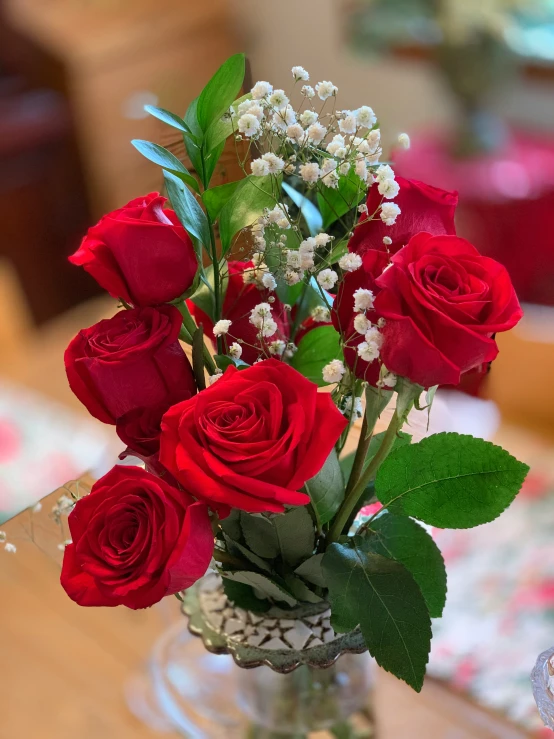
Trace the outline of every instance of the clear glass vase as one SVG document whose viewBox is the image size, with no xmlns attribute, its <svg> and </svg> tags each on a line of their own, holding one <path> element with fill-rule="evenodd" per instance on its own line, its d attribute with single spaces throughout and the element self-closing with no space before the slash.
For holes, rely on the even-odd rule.
<svg viewBox="0 0 554 739">
<path fill-rule="evenodd" d="M 137 717 L 157 731 L 176 730 L 184 736 L 194 739 L 305 739 L 313 731 L 328 731 L 335 737 L 372 739 L 376 737 L 372 713 L 372 692 L 373 680 L 372 661 L 368 654 L 343 654 L 332 666 L 321 669 L 303 665 L 286 674 L 279 674 L 265 665 L 249 669 L 238 667 L 229 654 L 216 655 L 207 651 L 201 639 L 190 634 L 185 623 L 180 622 L 168 629 L 154 646 L 145 672 L 134 676 L 127 684 L 126 695 L 128 706 Z"/>
</svg>

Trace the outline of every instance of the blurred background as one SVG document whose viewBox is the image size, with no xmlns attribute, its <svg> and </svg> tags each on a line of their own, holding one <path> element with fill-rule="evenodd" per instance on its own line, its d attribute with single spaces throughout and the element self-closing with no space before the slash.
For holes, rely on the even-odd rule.
<svg viewBox="0 0 554 739">
<path fill-rule="evenodd" d="M 266 80 L 287 89 L 292 64 L 302 64 L 314 80 L 331 79 L 338 87 L 342 108 L 371 104 L 380 121 L 385 151 L 392 149 L 397 173 L 460 192 L 457 232 L 506 265 L 525 308 L 525 318 L 515 330 L 499 337 L 500 355 L 488 376 L 475 379 L 460 391 L 438 392 L 432 429 L 465 431 L 497 441 L 531 465 L 531 473 L 517 506 L 495 525 L 445 541 L 454 605 L 439 642 L 434 674 L 453 688 L 502 713 L 527 733 L 478 733 L 484 728 L 462 729 L 462 712 L 454 715 L 452 733 L 426 728 L 430 737 L 535 736 L 540 727 L 525 680 L 537 653 L 554 643 L 554 221 L 554 0 L 280 0 L 276 3 L 241 0 L 0 0 L 0 522 L 85 470 L 100 472 L 111 465 L 121 446 L 112 430 L 90 419 L 68 389 L 63 368 L 63 349 L 79 329 L 113 313 L 114 306 L 86 273 L 66 263 L 89 224 L 135 197 L 161 188 L 160 171 L 129 144 L 130 138 L 153 140 L 183 156 L 182 143 L 158 121 L 143 112 L 148 103 L 182 113 L 216 69 L 232 52 L 247 51 L 249 81 Z M 48 703 L 42 736 L 98 737 L 106 724 L 55 721 Z M 20 615 L 3 604 L 0 610 L 0 644 L 16 633 Z M 230 150 L 219 163 L 213 183 L 219 184 L 239 178 Z M 0 718 L 0 737 L 21 738 L 32 735 L 21 728 L 18 704 L 5 727 Z M 15 599 L 17 580 L 0 553 L 0 570 Z M 413 144 L 409 151 L 393 151 L 397 135 L 407 131 Z M 55 607 L 64 618 L 77 619 L 76 612 L 61 603 Z M 123 717 L 110 736 L 125 737 L 128 727 Z M 23 647 L 12 652 L 13 662 L 34 670 L 34 662 L 20 663 Z M 13 684 L 25 690 L 28 672 Z M 56 599 L 53 585 L 46 598 Z"/>
</svg>

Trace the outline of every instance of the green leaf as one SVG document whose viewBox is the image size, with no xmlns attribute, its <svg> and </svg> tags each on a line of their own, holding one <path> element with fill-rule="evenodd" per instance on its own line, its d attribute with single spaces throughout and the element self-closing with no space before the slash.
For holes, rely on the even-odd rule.
<svg viewBox="0 0 554 739">
<path fill-rule="evenodd" d="M 369 549 L 368 542 L 355 536 L 348 544 L 333 543 L 327 550 L 323 560 L 323 570 L 328 586 L 332 612 L 331 622 L 336 632 L 347 632 L 359 625 L 369 651 L 380 666 L 406 682 L 417 691 L 421 691 L 430 648 L 431 634 L 431 624 L 425 601 L 412 575 L 401 564 L 374 553 Z"/>
<path fill-rule="evenodd" d="M 227 252 L 231 245 L 234 236 L 242 229 L 252 225 L 263 212 L 265 208 L 273 208 L 276 202 L 273 193 L 274 182 L 272 174 L 264 177 L 255 177 L 251 175 L 241 180 L 232 196 L 222 208 L 219 214 L 219 225 L 223 255 Z"/>
<path fill-rule="evenodd" d="M 215 307 L 214 296 L 213 265 L 209 265 L 206 269 L 204 274 L 200 276 L 201 283 L 195 293 L 191 296 L 190 300 L 213 320 Z"/>
<path fill-rule="evenodd" d="M 198 124 L 203 131 L 207 131 L 211 124 L 222 116 L 229 108 L 238 95 L 243 83 L 245 71 L 245 54 L 235 54 L 228 59 L 218 70 L 205 87 L 198 98 L 197 113 Z"/>
<path fill-rule="evenodd" d="M 296 566 L 303 560 L 312 556 L 315 544 L 315 533 L 313 521 L 305 506 L 299 506 L 283 514 L 276 514 L 271 520 L 275 528 L 282 558 L 288 565 Z"/>
<path fill-rule="evenodd" d="M 204 157 L 204 168 L 206 183 L 206 188 L 208 187 L 212 177 L 214 171 L 218 161 L 222 153 L 225 146 L 225 140 L 206 155 Z"/>
<path fill-rule="evenodd" d="M 203 390 L 206 388 L 204 371 L 204 335 L 202 325 L 196 329 L 192 338 L 192 348 L 193 372 L 198 390 Z"/>
<path fill-rule="evenodd" d="M 205 186 L 207 186 L 204 169 L 202 155 L 203 132 L 198 123 L 197 116 L 198 97 L 190 103 L 184 118 L 186 124 L 193 133 L 194 139 L 185 135 L 184 139 L 187 153 L 196 172 Z"/>
<path fill-rule="evenodd" d="M 299 209 L 306 222 L 311 236 L 315 236 L 321 232 L 323 224 L 322 216 L 317 207 L 309 199 L 289 185 L 283 182 L 282 187 Z"/>
<path fill-rule="evenodd" d="M 238 118 L 235 121 L 235 129 L 233 125 L 233 120 L 229 117 L 222 117 L 213 122 L 207 131 L 205 139 L 206 143 L 205 147 L 207 151 L 211 151 L 226 141 L 236 128 Z M 251 93 L 248 93 L 233 101 L 232 106 L 235 108 L 243 102 L 252 98 Z"/>
<path fill-rule="evenodd" d="M 192 133 L 189 127 L 183 119 L 176 114 L 162 108 L 145 104 L 145 111 L 170 126 L 190 135 Z"/>
<path fill-rule="evenodd" d="M 233 195 L 238 186 L 241 184 L 242 180 L 237 180 L 239 181 L 229 183 L 206 190 L 202 196 L 207 211 L 212 221 L 217 220 L 221 210 Z"/>
<path fill-rule="evenodd" d="M 144 157 L 160 166 L 180 179 L 191 187 L 197 192 L 199 192 L 199 186 L 196 180 L 188 171 L 181 161 L 165 148 L 154 143 L 143 140 L 132 140 L 131 143 Z"/>
<path fill-rule="evenodd" d="M 400 512 L 440 528 L 468 528 L 489 522 L 498 517 L 514 499 L 524 480 L 529 468 L 500 447 L 471 436 L 452 433 L 442 433 L 430 436 L 416 444 L 398 449 L 383 462 L 376 477 L 376 493 L 380 501 L 393 512 Z"/>
<path fill-rule="evenodd" d="M 318 474 L 305 483 L 304 488 L 309 496 L 320 528 L 331 520 L 340 507 L 344 498 L 344 482 L 341 469 L 336 451 L 333 449 Z"/>
<path fill-rule="evenodd" d="M 365 470 L 377 452 L 385 435 L 385 431 L 380 433 L 373 435 L 369 445 L 363 469 Z M 347 455 L 340 460 L 340 464 L 345 480 L 348 480 L 351 472 L 355 456 L 355 452 Z M 397 437 L 394 442 L 392 451 L 411 443 L 412 436 L 404 432 L 399 432 Z"/>
<path fill-rule="evenodd" d="M 317 595 L 300 579 L 288 573 L 285 577 L 285 581 L 288 588 L 295 597 L 300 601 L 311 603 L 320 603 L 323 599 Z"/>
<path fill-rule="evenodd" d="M 235 541 L 239 541 L 242 534 L 240 524 L 240 511 L 237 509 L 231 509 L 230 514 L 225 518 L 220 520 L 221 527 L 228 536 Z"/>
<path fill-rule="evenodd" d="M 273 580 L 262 574 L 248 571 L 227 571 L 221 573 L 222 576 L 236 582 L 244 584 L 253 588 L 255 593 L 259 593 L 263 597 L 285 603 L 290 606 L 297 605 L 297 599 L 288 592 L 285 588 L 278 584 Z"/>
<path fill-rule="evenodd" d="M 351 172 L 349 175 L 340 177 L 337 189 L 327 187 L 322 183 L 318 192 L 318 205 L 323 218 L 323 229 L 325 230 L 337 220 L 346 214 L 353 208 L 357 206 L 363 198 L 365 194 L 365 188 L 364 184 L 358 176 Z"/>
<path fill-rule="evenodd" d="M 169 199 L 174 209 L 179 220 L 197 246 L 197 255 L 201 264 L 202 256 L 201 246 L 206 247 L 210 242 L 209 227 L 207 219 L 205 214 L 192 194 L 180 179 L 168 171 L 164 171 L 164 177 Z"/>
<path fill-rule="evenodd" d="M 386 512 L 371 522 L 370 529 L 373 534 L 368 541 L 372 551 L 399 562 L 409 570 L 419 587 L 426 602 L 431 618 L 441 617 L 446 601 L 447 585 L 447 576 L 441 552 L 430 535 L 417 523 L 412 519 L 404 516 L 399 516 Z"/>
<path fill-rule="evenodd" d="M 340 336 L 332 325 L 324 325 L 313 329 L 303 336 L 299 343 L 297 352 L 293 356 L 290 363 L 297 371 L 320 387 L 328 385 L 323 379 L 322 373 L 324 366 L 333 360 L 343 358 L 340 342 Z"/>
<path fill-rule="evenodd" d="M 228 599 L 238 607 L 248 611 L 260 613 L 267 612 L 271 606 L 268 600 L 258 598 L 251 587 L 238 582 L 235 582 L 225 577 L 223 579 L 223 589 Z"/>
<path fill-rule="evenodd" d="M 247 545 L 261 556 L 268 559 L 272 559 L 278 556 L 280 551 L 277 533 L 273 524 L 269 519 L 262 515 L 258 515 L 241 512 L 240 520 L 242 532 Z"/>
<path fill-rule="evenodd" d="M 376 388 L 368 384 L 365 391 L 366 405 L 365 412 L 368 431 L 372 432 L 380 416 L 387 406 L 394 392 L 383 388 Z"/>
<path fill-rule="evenodd" d="M 214 355 L 214 360 L 218 368 L 224 371 L 230 366 L 233 365 L 239 369 L 245 369 L 251 366 L 245 362 L 240 359 L 235 359 L 227 355 L 218 355 Z"/>
<path fill-rule="evenodd" d="M 320 553 L 314 555 L 300 564 L 295 570 L 295 573 L 300 576 L 305 580 L 317 586 L 325 588 L 326 586 L 326 582 L 323 574 L 322 565 L 324 554 Z"/>
<path fill-rule="evenodd" d="M 271 575 L 271 569 L 267 562 L 259 556 L 246 547 L 242 545 L 237 541 L 233 541 L 232 545 L 244 558 L 250 562 L 256 567 L 266 573 Z"/>
</svg>

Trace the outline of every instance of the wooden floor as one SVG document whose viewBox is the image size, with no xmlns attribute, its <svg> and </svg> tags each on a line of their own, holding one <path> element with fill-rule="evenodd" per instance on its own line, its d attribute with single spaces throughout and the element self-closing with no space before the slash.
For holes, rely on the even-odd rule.
<svg viewBox="0 0 554 739">
<path fill-rule="evenodd" d="M 125 682 L 133 672 L 142 666 L 154 642 L 172 618 L 179 618 L 177 602 L 137 613 L 124 609 L 80 609 L 67 598 L 59 585 L 59 554 L 54 543 L 47 554 L 23 536 L 18 526 L 16 533 L 18 550 L 13 556 L 0 550 L 0 739 L 139 739 L 160 736 L 137 721 L 126 708 L 123 693 Z M 385 673 L 378 675 L 375 704 L 380 727 L 379 739 L 521 739 L 525 735 L 452 694 L 439 684 L 428 681 L 420 697 Z M 8 306 L 0 306 L 0 373 L 82 411 L 68 390 L 62 364 L 63 349 L 76 331 L 113 311 L 113 301 L 101 301 L 82 307 L 35 336 L 23 319 L 14 331 L 16 317 L 19 321 L 22 313 L 9 313 L 15 302 L 10 298 Z M 13 523 L 4 527 L 12 535 Z M 0 289 L 0 295 L 7 296 L 9 291 Z"/>
</svg>

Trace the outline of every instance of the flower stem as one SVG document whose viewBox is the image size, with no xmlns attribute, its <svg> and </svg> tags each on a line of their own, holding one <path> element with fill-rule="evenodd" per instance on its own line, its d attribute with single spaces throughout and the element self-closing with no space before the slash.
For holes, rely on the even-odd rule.
<svg viewBox="0 0 554 739">
<path fill-rule="evenodd" d="M 226 564 L 240 569 L 244 567 L 244 563 L 239 559 L 234 557 L 224 550 L 215 548 L 213 552 L 213 559 L 222 564 Z"/>
<path fill-rule="evenodd" d="M 185 301 L 181 301 L 177 306 L 183 318 L 183 325 L 187 333 L 191 336 L 191 341 L 198 328 L 191 314 Z M 208 348 L 204 342 L 203 345 L 203 359 L 210 375 L 215 374 L 216 367 L 213 359 L 209 352 Z"/>
<path fill-rule="evenodd" d="M 344 502 L 339 510 L 328 535 L 328 542 L 331 543 L 337 540 L 342 534 L 344 528 L 360 499 L 363 495 L 368 484 L 373 478 L 380 465 L 392 450 L 397 434 L 400 430 L 404 422 L 404 418 L 398 416 L 395 410 L 378 451 L 369 464 L 365 471 L 362 472 L 358 480 L 352 489 L 346 495 Z M 363 438 L 360 438 L 360 445 L 363 445 Z"/>
<path fill-rule="evenodd" d="M 348 496 L 348 495 L 356 483 L 359 479 L 362 472 L 364 464 L 372 437 L 372 432 L 368 433 L 367 415 L 364 412 L 364 414 L 360 436 L 353 464 L 344 495 Z"/>
</svg>

